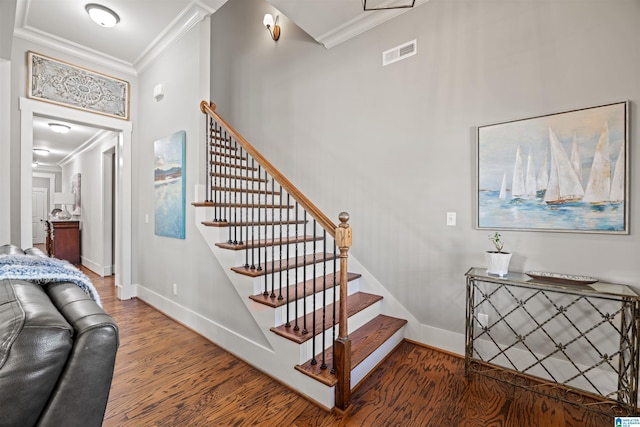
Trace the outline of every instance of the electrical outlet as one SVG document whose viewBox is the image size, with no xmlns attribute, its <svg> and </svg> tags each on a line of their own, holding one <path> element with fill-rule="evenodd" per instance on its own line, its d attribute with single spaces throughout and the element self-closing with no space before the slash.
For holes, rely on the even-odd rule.
<svg viewBox="0 0 640 427">
<path fill-rule="evenodd" d="M 447 212 L 446 217 L 446 225 L 449 226 L 456 226 L 456 212 Z"/>
<path fill-rule="evenodd" d="M 178 285 L 179 284 L 175 283 L 173 285 L 173 295 L 178 295 Z"/>
<path fill-rule="evenodd" d="M 489 317 L 487 314 L 479 313 L 478 312 L 477 318 L 478 322 L 478 326 L 482 328 L 487 327 L 489 322 Z"/>
</svg>

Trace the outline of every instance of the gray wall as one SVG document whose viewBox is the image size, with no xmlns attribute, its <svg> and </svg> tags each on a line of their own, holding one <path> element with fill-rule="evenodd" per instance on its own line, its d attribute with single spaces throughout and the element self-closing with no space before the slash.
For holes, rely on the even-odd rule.
<svg viewBox="0 0 640 427">
<path fill-rule="evenodd" d="M 200 151 L 204 151 L 204 117 L 199 108 L 199 103 L 207 98 L 208 76 L 200 76 L 208 67 L 208 62 L 201 62 L 202 53 L 208 61 L 209 25 L 208 21 L 197 26 L 171 46 L 149 65 L 139 76 L 140 96 L 139 142 L 134 148 L 134 216 L 133 220 L 135 260 L 139 297 L 223 346 L 229 330 L 252 341 L 265 342 L 264 337 L 252 320 L 243 303 L 196 227 L 195 209 L 191 204 L 195 199 L 195 186 L 203 178 L 199 170 L 202 165 Z M 185 240 L 154 235 L 154 142 L 180 130 L 186 130 L 186 236 Z M 163 84 L 165 96 L 157 102 L 152 95 L 156 84 Z M 173 295 L 172 286 L 175 282 L 178 286 L 178 295 Z M 144 222 L 147 214 L 150 222 Z"/>
<path fill-rule="evenodd" d="M 343 210 L 350 212 L 354 244 L 351 252 L 425 325 L 459 333 L 464 333 L 464 272 L 471 266 L 484 266 L 484 251 L 489 250 L 488 231 L 474 229 L 474 130 L 475 126 L 627 100 L 631 101 L 631 165 L 640 161 L 640 151 L 632 148 L 638 137 L 637 103 L 640 97 L 640 59 L 636 45 L 640 37 L 640 4 L 639 0 L 529 1 L 487 0 L 433 0 L 377 28 L 326 51 L 284 16 L 280 17 L 282 36 L 275 44 L 261 24 L 263 13 L 275 11 L 263 0 L 231 0 L 212 17 L 211 97 L 221 114 L 333 219 Z M 550 271 L 589 275 L 632 285 L 640 284 L 640 242 L 633 217 L 640 207 L 639 178 L 631 167 L 631 235 L 612 235 L 505 231 L 506 250 L 513 252 L 512 269 Z M 381 52 L 413 39 L 418 41 L 418 55 L 387 67 L 381 67 Z M 457 212 L 458 226 L 446 227 L 446 212 Z"/>
</svg>

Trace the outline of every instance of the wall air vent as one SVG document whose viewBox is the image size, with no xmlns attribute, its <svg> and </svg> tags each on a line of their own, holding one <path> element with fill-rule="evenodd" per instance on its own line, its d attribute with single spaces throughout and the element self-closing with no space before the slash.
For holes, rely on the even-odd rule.
<svg viewBox="0 0 640 427">
<path fill-rule="evenodd" d="M 382 57 L 383 66 L 385 66 L 409 57 L 415 55 L 417 52 L 417 40 L 415 39 L 411 41 L 395 47 L 383 52 Z"/>
</svg>

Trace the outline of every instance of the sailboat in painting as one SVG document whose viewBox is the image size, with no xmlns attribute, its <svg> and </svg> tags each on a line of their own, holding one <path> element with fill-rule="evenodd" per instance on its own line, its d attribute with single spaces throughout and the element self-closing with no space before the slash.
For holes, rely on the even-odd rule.
<svg viewBox="0 0 640 427">
<path fill-rule="evenodd" d="M 611 180 L 611 171 L 609 151 L 609 143 L 608 124 L 605 122 L 598 142 L 596 148 L 589 178 L 585 191 L 583 201 L 593 204 L 602 204 L 606 203 L 610 200 Z"/>
<path fill-rule="evenodd" d="M 525 193 L 527 198 L 535 198 L 537 193 L 537 186 L 535 168 L 530 148 L 527 160 L 527 165 L 525 179 Z"/>
<path fill-rule="evenodd" d="M 625 199 L 625 146 L 623 142 L 620 148 L 619 154 L 617 159 L 614 173 L 611 185 L 610 200 L 613 203 L 622 203 Z"/>
<path fill-rule="evenodd" d="M 512 198 L 516 199 L 524 197 L 526 193 L 524 172 L 522 156 L 520 146 L 517 147 L 517 148 L 511 190 Z"/>
<path fill-rule="evenodd" d="M 506 171 L 503 175 L 499 194 L 499 199 L 504 200 L 507 198 L 507 174 Z"/>
<path fill-rule="evenodd" d="M 582 159 L 578 148 L 577 139 L 574 133 L 570 160 L 571 164 L 574 169 L 579 180 L 582 182 Z"/>
<path fill-rule="evenodd" d="M 584 195 L 584 191 L 577 175 L 574 170 L 564 149 L 558 140 L 553 130 L 549 128 L 549 135 L 551 159 L 551 165 L 548 185 L 545 193 L 544 200 L 547 204 L 561 204 L 575 202 L 579 201 Z"/>
<path fill-rule="evenodd" d="M 536 190 L 537 196 L 542 198 L 546 191 L 549 179 L 548 164 L 548 156 L 545 151 L 544 159 L 542 164 L 539 170 L 536 181 Z"/>
</svg>

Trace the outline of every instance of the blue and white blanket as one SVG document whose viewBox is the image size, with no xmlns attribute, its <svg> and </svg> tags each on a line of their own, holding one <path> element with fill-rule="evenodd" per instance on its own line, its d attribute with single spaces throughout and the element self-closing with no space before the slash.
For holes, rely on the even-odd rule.
<svg viewBox="0 0 640 427">
<path fill-rule="evenodd" d="M 88 277 L 83 273 L 67 261 L 57 259 L 31 255 L 0 255 L 0 279 L 8 279 L 25 280 L 40 284 L 44 284 L 62 282 L 70 282 L 77 285 L 101 307 L 102 307 L 98 292 Z"/>
</svg>

